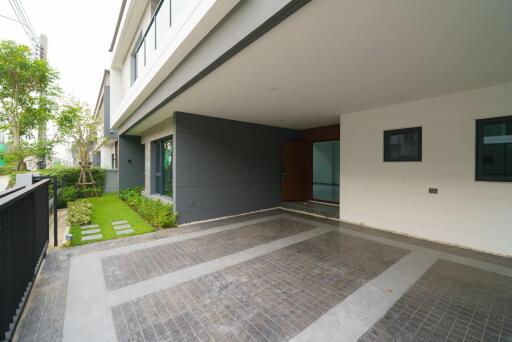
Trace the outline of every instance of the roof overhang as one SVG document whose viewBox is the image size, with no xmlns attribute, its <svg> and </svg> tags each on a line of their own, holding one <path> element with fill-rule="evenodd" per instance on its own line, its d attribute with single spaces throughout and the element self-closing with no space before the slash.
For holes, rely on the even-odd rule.
<svg viewBox="0 0 512 342">
<path fill-rule="evenodd" d="M 479 0 L 398 0 L 394 1 L 366 0 L 323 0 L 312 1 L 260 38 L 228 60 L 129 130 L 129 134 L 138 134 L 146 128 L 179 111 L 282 127 L 299 129 L 337 123 L 341 114 L 428 98 L 493 85 L 512 82 L 512 19 L 512 1 L 492 0 L 483 1 Z"/>
</svg>

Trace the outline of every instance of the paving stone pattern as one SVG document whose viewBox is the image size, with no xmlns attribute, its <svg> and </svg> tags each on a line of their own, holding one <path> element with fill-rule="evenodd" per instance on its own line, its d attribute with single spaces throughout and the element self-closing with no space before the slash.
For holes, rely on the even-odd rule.
<svg viewBox="0 0 512 342">
<path fill-rule="evenodd" d="M 393 264 L 409 251 L 387 246 L 371 241 L 331 232 L 301 243 L 291 246 L 162 291 L 113 307 L 112 311 L 117 334 L 120 341 L 138 340 L 153 341 L 167 340 L 178 341 L 287 341 L 312 323 L 358 288 Z"/>
<path fill-rule="evenodd" d="M 161 275 L 237 252 L 314 228 L 314 226 L 286 219 L 278 219 L 192 239 L 140 250 L 120 255 L 102 258 L 104 274 L 108 290 L 113 290 Z"/>
<path fill-rule="evenodd" d="M 438 260 L 415 284 L 359 341 L 369 341 L 493 341 L 508 342 L 512 341 L 512 278 L 443 260 Z"/>
</svg>

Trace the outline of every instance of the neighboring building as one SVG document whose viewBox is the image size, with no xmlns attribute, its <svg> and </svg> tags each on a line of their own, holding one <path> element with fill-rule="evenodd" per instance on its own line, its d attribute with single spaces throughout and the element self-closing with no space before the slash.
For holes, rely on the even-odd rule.
<svg viewBox="0 0 512 342">
<path fill-rule="evenodd" d="M 117 129 L 110 129 L 110 96 L 109 71 L 105 69 L 94 112 L 95 119 L 98 123 L 97 136 L 97 142 L 93 149 L 93 156 L 92 161 L 94 166 L 103 168 L 117 170 L 118 152 Z"/>
<path fill-rule="evenodd" d="M 113 53 L 110 78 L 111 129 L 119 129 L 119 188 L 144 185 L 146 195 L 155 195 L 173 202 L 182 223 L 276 207 L 284 200 L 318 200 L 340 203 L 340 220 L 490 252 L 512 255 L 512 62 L 511 25 L 512 2 L 495 0 L 416 1 L 304 0 L 236 0 L 146 1 L 124 0 L 111 48 Z"/>
</svg>

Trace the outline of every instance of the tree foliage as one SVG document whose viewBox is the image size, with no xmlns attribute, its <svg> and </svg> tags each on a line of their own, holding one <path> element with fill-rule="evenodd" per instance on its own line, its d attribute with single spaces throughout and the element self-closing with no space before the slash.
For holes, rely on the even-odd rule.
<svg viewBox="0 0 512 342">
<path fill-rule="evenodd" d="M 63 105 L 59 115 L 58 116 L 56 122 L 60 133 L 63 138 L 69 138 L 74 150 L 82 165 L 89 165 L 91 153 L 95 143 L 97 140 L 97 129 L 98 123 L 95 119 L 88 105 L 79 102 L 75 100 L 70 100 L 68 103 Z"/>
<path fill-rule="evenodd" d="M 56 84 L 58 73 L 48 65 L 47 61 L 39 59 L 33 57 L 31 51 L 27 46 L 19 45 L 12 41 L 0 41 L 0 118 L 1 128 L 9 133 L 9 152 L 7 158 L 17 163 L 17 170 L 25 170 L 23 159 L 28 156 L 33 155 L 37 156 L 50 152 L 55 141 L 51 140 L 45 142 L 37 141 L 36 136 L 38 127 L 52 119 L 58 107 L 57 102 L 60 91 Z"/>
</svg>

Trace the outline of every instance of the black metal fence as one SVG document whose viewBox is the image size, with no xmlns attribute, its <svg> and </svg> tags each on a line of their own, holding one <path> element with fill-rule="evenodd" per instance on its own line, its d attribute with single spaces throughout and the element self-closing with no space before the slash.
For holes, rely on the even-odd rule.
<svg viewBox="0 0 512 342">
<path fill-rule="evenodd" d="M 10 340 L 23 308 L 42 260 L 45 256 L 49 238 L 49 179 L 44 179 L 30 186 L 14 188 L 0 193 L 0 340 Z"/>
</svg>

